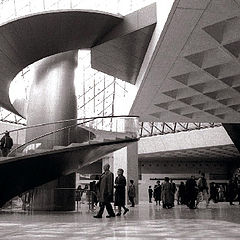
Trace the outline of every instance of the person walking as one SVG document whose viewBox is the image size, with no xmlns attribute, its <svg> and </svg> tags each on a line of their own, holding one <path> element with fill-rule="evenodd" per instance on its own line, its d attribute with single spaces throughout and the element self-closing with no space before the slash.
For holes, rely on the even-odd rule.
<svg viewBox="0 0 240 240">
<path fill-rule="evenodd" d="M 178 193 L 178 205 L 181 204 L 185 204 L 185 187 L 184 182 L 181 182 L 179 186 Z"/>
<path fill-rule="evenodd" d="M 83 189 L 82 191 L 81 185 L 79 185 L 76 190 L 75 193 L 75 200 L 77 203 L 77 210 L 78 208 L 79 202 L 81 201 L 82 193 Z"/>
<path fill-rule="evenodd" d="M 224 201 L 225 195 L 225 190 L 223 185 L 221 183 L 219 186 L 219 201 L 222 201 L 220 202 Z"/>
<path fill-rule="evenodd" d="M 233 203 L 236 193 L 235 195 L 236 190 L 234 182 L 234 180 L 232 179 L 229 180 L 228 189 L 228 197 L 230 205 L 234 205 L 234 203 Z"/>
<path fill-rule="evenodd" d="M 134 180 L 130 180 L 130 184 L 128 190 L 128 196 L 130 203 L 131 201 L 131 206 L 129 207 L 134 207 L 135 205 L 134 199 L 136 196 L 136 191 L 134 183 Z"/>
<path fill-rule="evenodd" d="M 110 165 L 109 164 L 105 164 L 103 168 L 104 168 L 104 171 L 100 178 L 99 183 L 98 181 L 97 186 L 99 189 L 99 204 L 100 208 L 98 213 L 93 217 L 96 218 L 102 218 L 102 215 L 106 205 L 106 207 L 108 214 L 106 217 L 108 218 L 113 217 L 115 217 L 115 214 L 112 207 L 111 203 L 113 200 L 113 183 L 114 177 L 113 173 L 108 169 L 110 169 Z"/>
<path fill-rule="evenodd" d="M 158 179 L 157 183 L 154 188 L 154 198 L 156 202 L 157 203 L 155 204 L 160 206 L 161 196 L 161 187 L 160 182 Z"/>
<path fill-rule="evenodd" d="M 118 214 L 117 212 L 116 216 L 121 216 L 121 208 L 125 209 L 124 210 L 123 215 L 125 215 L 129 210 L 129 209 L 125 207 L 125 195 L 126 179 L 123 175 L 124 171 L 123 169 L 118 169 L 117 174 L 118 175 L 115 179 L 115 200 L 114 205 L 118 207 Z"/>
<path fill-rule="evenodd" d="M 195 180 L 195 177 L 193 176 L 191 176 L 191 178 L 187 180 L 186 185 L 186 202 L 187 206 L 191 209 L 195 209 L 196 207 L 196 203 L 198 191 L 197 184 Z"/>
<path fill-rule="evenodd" d="M 205 179 L 205 174 L 203 173 L 201 173 L 201 177 L 199 178 L 197 182 L 197 186 L 199 191 L 197 199 L 197 202 L 196 207 L 199 203 L 200 202 L 204 200 L 206 201 L 206 207 L 208 207 L 209 203 L 208 199 L 209 199 L 208 193 L 209 194 L 208 190 L 209 190 L 206 178 Z"/>
<path fill-rule="evenodd" d="M 171 185 L 169 181 L 169 178 L 167 177 L 165 177 L 164 182 L 162 185 L 162 198 L 161 196 L 162 200 L 163 208 L 171 208 L 173 207 L 172 202 L 172 196 Z"/>
<path fill-rule="evenodd" d="M 210 196 L 208 200 L 209 204 L 212 199 L 214 203 L 217 203 L 218 202 L 217 199 L 218 192 L 215 182 L 211 182 L 210 185 Z"/>
<path fill-rule="evenodd" d="M 98 202 L 97 197 L 97 191 L 96 182 L 95 180 L 91 182 L 90 183 L 90 188 L 91 204 L 91 208 L 94 209 L 95 209 L 95 205 L 96 207 Z"/>
<path fill-rule="evenodd" d="M 176 185 L 171 178 L 170 182 L 171 188 L 171 197 L 172 207 L 174 207 L 175 195 L 177 188 L 176 190 Z"/>
<path fill-rule="evenodd" d="M 8 131 L 6 131 L 4 136 L 1 138 L 0 142 L 0 146 L 2 153 L 2 155 L 3 157 L 7 157 L 13 145 L 13 141 Z"/>
<path fill-rule="evenodd" d="M 153 191 L 151 186 L 149 186 L 148 191 L 149 203 L 153 203 L 152 202 Z"/>
<path fill-rule="evenodd" d="M 215 197 L 217 203 L 218 201 L 219 203 L 220 197 L 220 193 L 219 195 L 220 190 L 220 186 L 221 185 L 217 184 L 215 186 L 216 195 L 216 199 Z"/>
</svg>

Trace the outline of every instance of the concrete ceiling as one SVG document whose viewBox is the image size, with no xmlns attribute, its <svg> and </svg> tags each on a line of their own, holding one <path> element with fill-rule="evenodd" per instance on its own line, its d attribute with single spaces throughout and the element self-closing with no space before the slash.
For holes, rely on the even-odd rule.
<svg viewBox="0 0 240 240">
<path fill-rule="evenodd" d="M 236 148 L 232 143 L 231 145 L 217 146 L 207 147 L 192 149 L 188 149 L 173 151 L 169 151 L 159 152 L 144 154 L 139 154 L 139 160 L 174 160 L 178 159 L 191 160 L 199 160 L 199 161 L 211 159 L 222 160 L 226 161 L 235 160 L 240 160 L 240 154 Z"/>
<path fill-rule="evenodd" d="M 27 66 L 45 57 L 58 53 L 75 49 L 90 48 L 97 44 L 112 28 L 120 23 L 124 19 L 120 16 L 103 13 L 97 11 L 75 10 L 68 10 L 63 11 L 56 11 L 46 12 L 38 14 L 34 14 L 16 19 L 0 26 L 0 86 L 0 106 L 1 106 L 15 113 L 19 113 L 12 105 L 9 99 L 8 91 L 11 80 L 15 77 L 17 73 Z"/>
<path fill-rule="evenodd" d="M 130 113 L 139 115 L 141 121 L 185 122 L 226 122 L 230 123 L 239 122 L 240 118 L 240 17 L 240 0 L 176 0 L 174 3 L 164 28 L 158 36 L 158 22 L 155 31 L 151 41 L 136 83 L 140 87 Z M 158 19 L 162 11 L 158 5 Z"/>
</svg>

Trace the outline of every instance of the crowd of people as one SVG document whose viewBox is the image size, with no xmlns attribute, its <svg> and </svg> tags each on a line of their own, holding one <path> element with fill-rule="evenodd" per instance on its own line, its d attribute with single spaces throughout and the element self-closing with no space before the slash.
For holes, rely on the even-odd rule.
<svg viewBox="0 0 240 240">
<path fill-rule="evenodd" d="M 217 203 L 220 201 L 229 201 L 230 205 L 234 205 L 232 201 L 236 200 L 240 203 L 240 179 L 238 179 L 237 175 L 230 179 L 229 183 L 225 185 L 212 182 L 209 185 L 204 173 L 201 173 L 201 176 L 197 179 L 192 175 L 185 183 L 181 182 L 177 189 L 175 183 L 167 177 L 165 177 L 164 181 L 161 185 L 159 179 L 156 183 L 153 190 L 149 185 L 148 191 L 149 203 L 151 203 L 153 197 L 157 206 L 162 202 L 162 208 L 172 208 L 176 198 L 178 204 L 187 205 L 191 209 L 197 208 L 200 202 L 205 202 L 207 208 L 211 200 L 212 202 Z M 177 197 L 175 198 L 175 194 Z"/>
<path fill-rule="evenodd" d="M 177 200 L 177 204 L 186 205 L 191 209 L 197 208 L 200 202 L 205 202 L 207 208 L 211 200 L 215 203 L 222 201 L 229 201 L 232 206 L 234 201 L 238 195 L 239 205 L 240 203 L 240 182 L 236 176 L 230 180 L 228 185 L 217 184 L 214 182 L 208 183 L 204 173 L 201 173 L 201 176 L 197 179 L 192 175 L 184 184 L 183 180 L 178 187 L 176 185 L 173 180 L 168 177 L 164 177 L 164 182 L 160 183 L 159 179 L 153 189 L 149 185 L 148 192 L 149 203 L 152 203 L 153 198 L 157 205 L 162 205 L 163 208 L 169 209 L 174 207 L 175 200 Z M 94 180 L 94 187 L 90 185 L 90 190 L 94 192 L 94 204 L 99 204 L 99 212 L 93 217 L 98 218 L 102 218 L 105 207 L 108 214 L 106 217 L 109 218 L 117 216 L 121 216 L 123 210 L 123 216 L 130 210 L 126 207 L 125 196 L 127 184 L 123 169 L 118 169 L 117 176 L 114 181 L 114 176 L 110 169 L 110 165 L 106 164 L 104 167 L 104 171 L 97 183 Z M 136 191 L 134 181 L 130 179 L 130 183 L 127 192 L 131 207 L 135 206 L 134 198 L 136 197 Z M 111 202 L 113 201 L 118 213 L 114 212 Z"/>
<path fill-rule="evenodd" d="M 153 191 L 151 186 L 149 186 L 148 191 L 149 203 L 153 202 L 152 201 L 152 198 L 154 198 L 156 205 L 160 205 L 161 200 L 163 208 L 172 208 L 174 205 L 174 201 L 175 197 L 176 187 L 175 183 L 167 177 L 165 177 L 164 181 L 161 185 L 159 179 L 153 189 Z"/>
</svg>

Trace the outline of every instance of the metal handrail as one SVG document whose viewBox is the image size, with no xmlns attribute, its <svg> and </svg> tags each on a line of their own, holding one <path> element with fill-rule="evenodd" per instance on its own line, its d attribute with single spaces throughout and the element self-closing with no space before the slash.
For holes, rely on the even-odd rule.
<svg viewBox="0 0 240 240">
<path fill-rule="evenodd" d="M 28 129 L 44 126 L 51 125 L 55 124 L 68 122 L 76 120 L 76 121 L 81 120 L 88 120 L 92 119 L 93 120 L 101 118 L 115 118 L 124 117 L 128 118 L 134 117 L 138 118 L 140 116 L 134 115 L 118 115 L 114 116 L 100 116 L 84 118 L 76 118 L 64 120 L 62 120 L 51 122 L 38 124 L 24 127 L 8 131 L 9 133 L 14 132 L 16 132 Z M 4 135 L 5 133 L 6 132 L 2 132 L 0 135 Z"/>
<path fill-rule="evenodd" d="M 17 147 L 11 151 L 8 155 L 9 157 L 15 152 L 19 149 L 26 145 L 27 145 L 37 140 L 49 135 L 74 127 L 85 124 L 86 123 L 94 121 L 95 119 L 104 118 L 117 118 L 122 117 L 131 118 L 135 117 L 136 119 L 138 116 L 123 115 L 120 115 L 116 116 L 108 116 L 87 118 L 82 118 L 74 119 L 62 120 L 54 122 L 49 123 L 39 124 L 27 127 L 24 127 L 20 129 L 13 130 L 10 132 L 17 131 L 24 130 L 24 129 L 37 127 L 42 126 L 50 125 L 59 123 L 68 122 L 75 120 L 88 120 L 86 121 L 68 126 L 52 131 L 49 132 L 32 139 L 25 143 Z"/>
<path fill-rule="evenodd" d="M 49 132 L 39 136 L 33 139 L 32 139 L 25 143 L 17 147 L 11 151 L 8 155 L 8 156 L 12 156 L 10 155 L 15 152 L 19 149 L 26 145 L 44 137 L 58 132 L 74 127 L 79 125 L 92 121 L 91 120 L 81 123 L 72 125 L 65 127 L 52 131 Z"/>
</svg>

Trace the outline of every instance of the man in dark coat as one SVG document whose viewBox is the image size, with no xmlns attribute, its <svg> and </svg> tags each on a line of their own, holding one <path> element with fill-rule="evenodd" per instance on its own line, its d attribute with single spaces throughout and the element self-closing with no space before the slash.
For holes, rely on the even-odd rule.
<svg viewBox="0 0 240 240">
<path fill-rule="evenodd" d="M 217 200 L 218 190 L 216 185 L 215 182 L 211 182 L 210 185 L 210 196 L 208 200 L 209 203 L 212 199 L 214 203 L 215 203 L 219 202 Z"/>
<path fill-rule="evenodd" d="M 179 186 L 178 195 L 178 204 L 185 204 L 185 187 L 184 182 L 181 182 Z"/>
<path fill-rule="evenodd" d="M 124 170 L 122 169 L 118 169 L 117 173 L 118 175 L 115 180 L 115 186 L 114 186 L 116 190 L 115 191 L 115 201 L 114 205 L 117 206 L 118 206 L 118 214 L 117 212 L 116 216 L 120 216 L 121 214 L 121 208 L 125 209 L 124 210 L 123 216 L 124 215 L 129 211 L 129 209 L 125 207 L 125 195 L 126 179 L 123 175 Z"/>
<path fill-rule="evenodd" d="M 170 182 L 171 188 L 171 197 L 172 207 L 174 207 L 175 196 L 176 190 L 176 185 L 171 178 Z"/>
<path fill-rule="evenodd" d="M 9 153 L 13 145 L 13 141 L 11 137 L 10 136 L 8 131 L 6 131 L 5 134 L 0 141 L 1 142 L 0 146 L 1 146 L 2 155 L 3 157 L 7 157 L 7 156 Z"/>
<path fill-rule="evenodd" d="M 161 187 L 159 179 L 157 182 L 157 185 L 155 185 L 154 190 L 154 198 L 156 202 L 156 205 L 160 204 L 159 205 L 160 207 L 161 195 Z"/>
<path fill-rule="evenodd" d="M 196 203 L 198 191 L 197 184 L 195 180 L 195 177 L 193 176 L 191 176 L 191 178 L 187 180 L 186 185 L 186 197 L 187 201 L 186 199 L 187 206 L 191 209 L 195 209 L 196 207 Z"/>
<path fill-rule="evenodd" d="M 100 209 L 97 215 L 93 217 L 98 218 L 102 218 L 102 215 L 104 211 L 105 205 L 108 213 L 107 218 L 114 217 L 115 217 L 115 214 L 112 207 L 111 203 L 113 200 L 113 184 L 114 176 L 112 172 L 110 172 L 110 166 L 109 164 L 105 164 L 104 167 L 104 172 L 101 176 L 99 181 L 97 185 L 98 188 L 99 186 L 99 201 Z"/>
<path fill-rule="evenodd" d="M 163 196 L 161 196 L 163 207 L 164 208 L 171 208 L 173 207 L 172 198 L 173 200 L 172 196 L 172 192 L 171 185 L 169 181 L 169 178 L 167 177 L 165 177 L 164 182 L 163 182 L 161 187 L 162 187 L 161 195 Z"/>
</svg>

